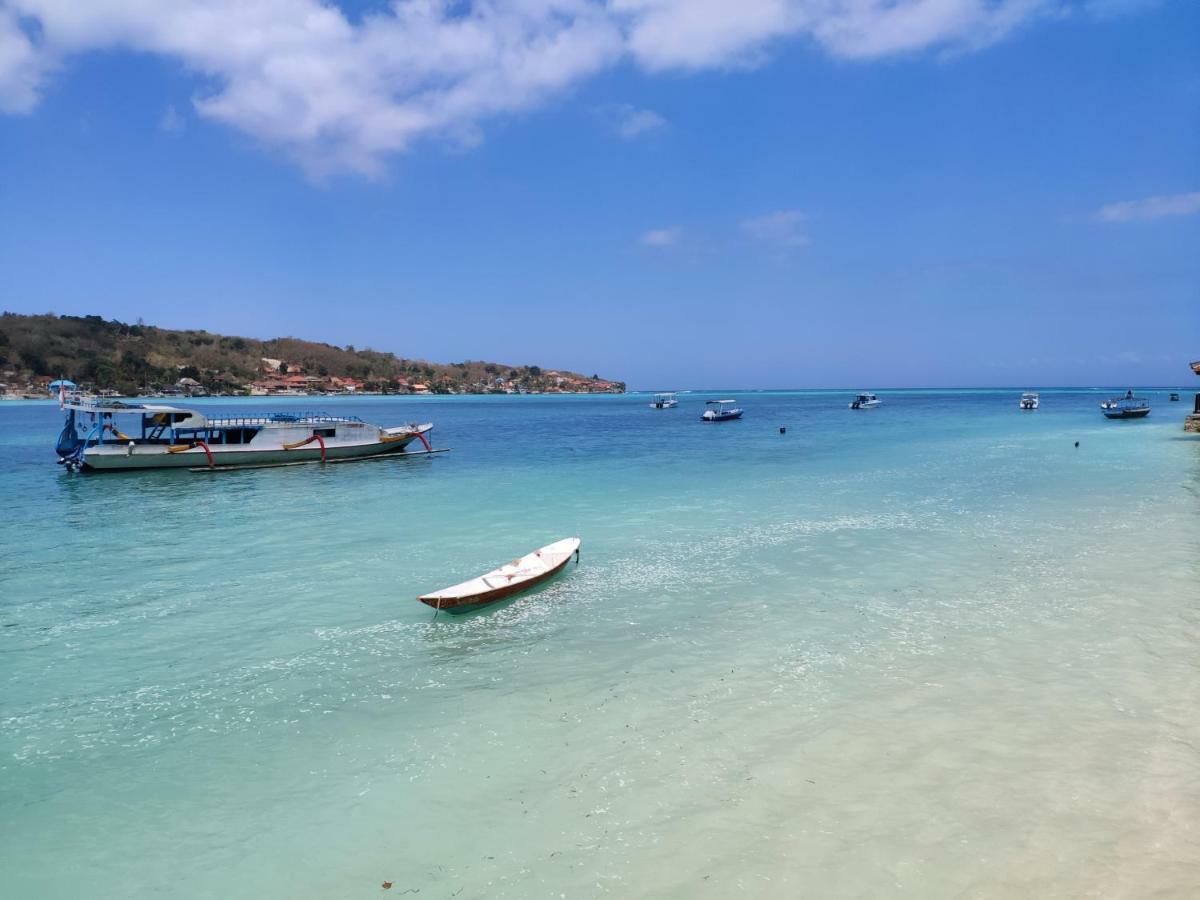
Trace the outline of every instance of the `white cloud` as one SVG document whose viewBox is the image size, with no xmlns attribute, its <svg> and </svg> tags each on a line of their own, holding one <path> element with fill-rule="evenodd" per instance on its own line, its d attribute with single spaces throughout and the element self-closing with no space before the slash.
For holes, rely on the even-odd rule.
<svg viewBox="0 0 1200 900">
<path fill-rule="evenodd" d="M 0 112 L 27 113 L 36 106 L 48 72 L 72 55 L 120 48 L 174 59 L 200 77 L 195 113 L 242 131 L 294 159 L 315 175 L 338 171 L 380 172 L 387 157 L 429 137 L 467 143 L 478 142 L 482 124 L 495 116 L 530 109 L 588 77 L 628 59 L 649 71 L 754 65 L 761 62 L 774 44 L 787 39 L 811 39 L 837 58 L 868 59 L 925 50 L 972 49 L 994 42 L 1039 16 L 1066 12 L 1113 0 L 543 0 L 391 0 L 353 20 L 324 0 L 0 0 Z M 648 109 L 628 121 L 633 136 L 661 126 Z"/>
<path fill-rule="evenodd" d="M 809 240 L 802 227 L 805 220 L 804 214 L 797 210 L 781 210 L 741 221 L 741 230 L 754 240 L 770 246 L 778 250 L 794 249 L 808 244 Z"/>
<path fill-rule="evenodd" d="M 173 104 L 169 104 L 164 111 L 159 124 L 160 130 L 167 133 L 176 133 L 182 131 L 186 125 L 186 120 L 179 113 Z"/>
<path fill-rule="evenodd" d="M 622 109 L 617 125 L 617 133 L 627 140 L 631 140 L 649 132 L 656 131 L 666 126 L 667 120 L 652 109 L 637 109 L 633 107 L 627 106 Z"/>
<path fill-rule="evenodd" d="M 651 230 L 642 234 L 639 240 L 643 246 L 661 248 L 676 245 L 682 234 L 680 227 L 674 226 L 663 228 Z"/>
<path fill-rule="evenodd" d="M 1110 223 L 1118 223 L 1142 220 L 1150 220 L 1168 217 L 1185 216 L 1200 213 L 1200 192 L 1194 192 L 1171 195 L 1160 195 L 1139 200 L 1118 202 L 1103 206 L 1096 214 L 1096 219 L 1101 222 Z"/>
<path fill-rule="evenodd" d="M 15 13 L 0 5 L 0 113 L 16 114 L 30 112 L 36 105 L 39 98 L 38 89 L 49 63 L 38 51 L 20 24 Z"/>
<path fill-rule="evenodd" d="M 663 116 L 653 110 L 642 108 L 626 103 L 609 103 L 598 106 L 594 111 L 606 129 L 625 140 L 630 141 L 667 127 L 667 121 Z"/>
</svg>

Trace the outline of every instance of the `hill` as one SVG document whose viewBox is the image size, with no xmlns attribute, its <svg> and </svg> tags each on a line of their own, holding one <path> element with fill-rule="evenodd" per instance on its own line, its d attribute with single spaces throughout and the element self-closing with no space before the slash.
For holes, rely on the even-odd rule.
<svg viewBox="0 0 1200 900">
<path fill-rule="evenodd" d="M 179 389 L 186 393 L 264 393 L 284 390 L 459 393 L 560 392 L 622 392 L 624 383 L 561 370 L 544 370 L 536 365 L 515 365 L 480 361 L 440 364 L 369 349 L 357 349 L 285 337 L 265 341 L 192 330 L 173 330 L 88 316 L 26 315 L 4 312 L 0 318 L 0 391 L 35 390 L 53 378 L 67 377 L 93 390 L 112 390 L 122 394 Z"/>
</svg>

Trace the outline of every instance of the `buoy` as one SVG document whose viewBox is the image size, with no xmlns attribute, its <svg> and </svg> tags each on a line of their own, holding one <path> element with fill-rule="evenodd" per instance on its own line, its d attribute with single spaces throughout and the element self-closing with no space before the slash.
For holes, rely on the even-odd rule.
<svg viewBox="0 0 1200 900">
<path fill-rule="evenodd" d="M 779 433 L 782 434 L 786 434 L 787 428 L 786 430 L 786 426 L 780 426 L 779 429 Z"/>
<path fill-rule="evenodd" d="M 1074 446 L 1076 448 L 1078 448 L 1080 446 L 1079 441 L 1075 441 Z"/>
</svg>

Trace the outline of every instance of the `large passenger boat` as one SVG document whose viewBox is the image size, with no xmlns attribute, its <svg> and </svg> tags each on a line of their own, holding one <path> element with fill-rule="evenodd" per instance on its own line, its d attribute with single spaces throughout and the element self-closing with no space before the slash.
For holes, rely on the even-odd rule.
<svg viewBox="0 0 1200 900">
<path fill-rule="evenodd" d="M 387 428 L 367 423 L 357 417 L 287 412 L 212 418 L 196 410 L 174 406 L 99 398 L 77 392 L 60 394 L 60 405 L 66 412 L 66 421 L 56 445 L 60 463 L 78 471 L 118 471 L 166 468 L 221 468 L 282 465 L 298 462 L 339 461 L 402 453 L 414 440 L 419 440 L 427 452 L 431 449 L 427 436 L 432 424 L 412 424 Z"/>
</svg>

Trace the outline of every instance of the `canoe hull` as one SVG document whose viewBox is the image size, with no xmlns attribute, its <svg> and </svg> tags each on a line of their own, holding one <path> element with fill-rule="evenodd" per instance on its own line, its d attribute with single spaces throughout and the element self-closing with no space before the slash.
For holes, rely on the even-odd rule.
<svg viewBox="0 0 1200 900">
<path fill-rule="evenodd" d="M 564 570 L 574 556 L 578 561 L 579 542 L 576 538 L 574 548 L 558 563 L 537 574 L 513 583 L 466 593 L 456 596 L 444 596 L 442 591 L 416 598 L 433 609 L 456 613 L 468 612 L 507 599 L 534 589 L 552 579 Z"/>
</svg>

